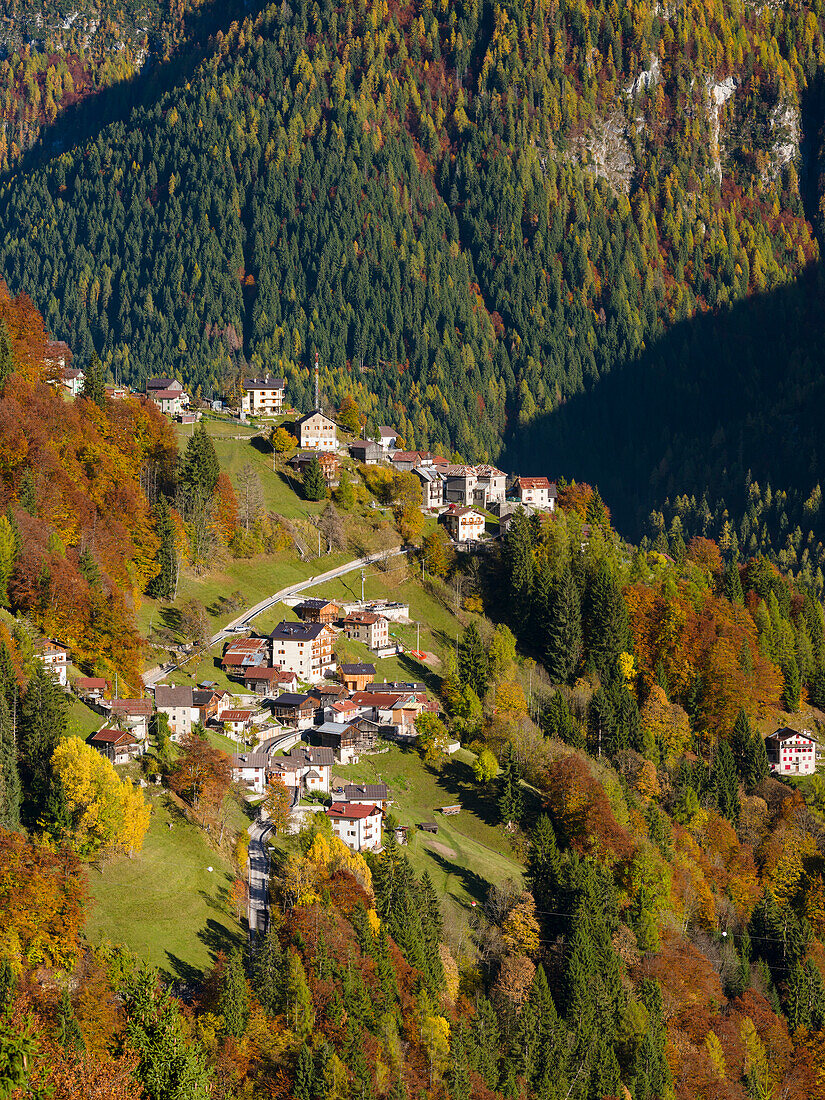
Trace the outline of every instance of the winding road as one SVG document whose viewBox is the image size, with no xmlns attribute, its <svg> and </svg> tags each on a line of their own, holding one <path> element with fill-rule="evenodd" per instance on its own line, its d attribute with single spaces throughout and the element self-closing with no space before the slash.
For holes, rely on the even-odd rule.
<svg viewBox="0 0 825 1100">
<path fill-rule="evenodd" d="M 248 921 L 250 938 L 254 939 L 257 934 L 264 935 L 267 929 L 268 912 L 269 860 L 266 847 L 266 838 L 271 828 L 270 822 L 258 819 L 250 828 L 250 839 L 248 851 L 249 904 L 248 909 Z"/>
<path fill-rule="evenodd" d="M 209 643 L 210 648 L 235 633 L 249 628 L 254 618 L 284 599 L 298 594 L 305 590 L 386 559 L 407 553 L 407 547 L 397 546 L 349 562 L 320 574 L 281 589 L 245 611 L 212 636 Z M 180 663 L 170 662 L 164 665 L 154 667 L 143 674 L 143 682 L 146 687 L 152 687 L 191 658 L 191 653 L 186 661 Z"/>
</svg>

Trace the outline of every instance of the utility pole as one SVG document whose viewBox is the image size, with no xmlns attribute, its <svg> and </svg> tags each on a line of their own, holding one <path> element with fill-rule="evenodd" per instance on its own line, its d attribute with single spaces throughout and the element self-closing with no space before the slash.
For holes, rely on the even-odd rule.
<svg viewBox="0 0 825 1100">
<path fill-rule="evenodd" d="M 319 369 L 319 355 L 316 349 L 315 356 L 314 379 L 315 403 L 315 409 L 320 411 Z"/>
<path fill-rule="evenodd" d="M 364 604 L 364 595 L 365 573 L 362 567 L 361 574 L 361 603 Z"/>
<path fill-rule="evenodd" d="M 420 622 L 417 622 L 416 627 L 417 625 L 417 637 L 416 650 L 420 653 Z"/>
</svg>

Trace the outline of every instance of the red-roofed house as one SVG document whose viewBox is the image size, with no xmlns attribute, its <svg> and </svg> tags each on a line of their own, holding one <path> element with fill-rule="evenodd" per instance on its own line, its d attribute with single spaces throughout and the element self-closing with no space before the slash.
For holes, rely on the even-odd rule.
<svg viewBox="0 0 825 1100">
<path fill-rule="evenodd" d="M 105 697 L 105 695 L 111 692 L 111 685 L 109 681 L 104 678 L 98 677 L 79 677 L 73 683 L 73 689 L 76 694 L 85 699 L 97 701 Z"/>
<path fill-rule="evenodd" d="M 296 673 L 278 668 L 264 667 L 255 667 L 244 670 L 244 684 L 246 688 L 256 694 L 269 695 L 276 695 L 282 692 L 296 692 L 298 683 Z"/>
<path fill-rule="evenodd" d="M 137 740 L 144 742 L 148 740 L 149 732 L 149 722 L 154 710 L 154 703 L 148 699 L 125 699 L 121 698 L 112 700 L 111 709 L 112 720 L 133 734 Z"/>
<path fill-rule="evenodd" d="M 350 804 L 335 802 L 325 811 L 331 822 L 333 834 L 343 840 L 350 849 L 357 852 L 365 850 L 380 851 L 382 844 L 382 812 L 375 804 Z"/>
<path fill-rule="evenodd" d="M 448 509 L 439 516 L 439 522 L 443 524 L 452 539 L 456 542 L 469 542 L 478 541 L 482 538 L 485 528 L 485 517 L 473 508 L 451 505 Z"/>
<path fill-rule="evenodd" d="M 552 483 L 545 477 L 517 477 L 513 487 L 514 496 L 523 504 L 530 504 L 538 508 L 554 511 L 557 497 L 556 483 Z"/>
<path fill-rule="evenodd" d="M 338 723 L 347 723 L 354 722 L 360 715 L 360 711 L 356 704 L 349 699 L 336 702 L 327 708 L 327 720 Z"/>
<path fill-rule="evenodd" d="M 221 719 L 228 727 L 228 734 L 236 739 L 240 739 L 244 737 L 251 727 L 253 712 L 251 709 L 230 709 L 223 712 Z"/>
<path fill-rule="evenodd" d="M 67 650 L 63 647 L 48 639 L 44 639 L 37 649 L 35 654 L 55 681 L 63 687 L 67 687 Z"/>
<path fill-rule="evenodd" d="M 132 759 L 140 754 L 140 746 L 135 738 L 131 733 L 107 727 L 101 729 L 88 737 L 87 742 L 115 765 L 127 763 Z"/>
<path fill-rule="evenodd" d="M 815 771 L 817 742 L 805 731 L 799 732 L 786 727 L 778 730 L 764 739 L 771 773 L 781 775 L 800 775 L 811 774 Z"/>
</svg>

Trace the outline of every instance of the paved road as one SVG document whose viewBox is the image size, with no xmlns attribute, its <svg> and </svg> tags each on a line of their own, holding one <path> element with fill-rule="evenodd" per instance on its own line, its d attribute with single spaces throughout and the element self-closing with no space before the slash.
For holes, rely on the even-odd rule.
<svg viewBox="0 0 825 1100">
<path fill-rule="evenodd" d="M 266 847 L 266 838 L 271 828 L 268 821 L 256 821 L 250 828 L 250 839 L 248 852 L 249 898 L 248 918 L 250 937 L 266 933 L 268 912 L 268 897 L 269 863 Z"/>
<path fill-rule="evenodd" d="M 333 569 L 282 589 L 247 610 L 230 622 L 210 639 L 209 648 L 238 632 L 248 628 L 255 617 L 267 610 L 285 598 L 296 595 L 307 589 L 378 562 L 387 557 L 400 556 L 408 551 L 400 545 L 386 550 L 351 561 Z M 157 666 L 143 674 L 143 681 L 146 687 L 151 687 L 181 666 L 173 661 L 161 666 Z"/>
</svg>

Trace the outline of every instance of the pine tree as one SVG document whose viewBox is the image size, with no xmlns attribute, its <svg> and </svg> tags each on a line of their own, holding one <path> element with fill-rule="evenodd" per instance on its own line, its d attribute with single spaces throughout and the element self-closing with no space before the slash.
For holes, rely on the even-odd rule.
<svg viewBox="0 0 825 1100">
<path fill-rule="evenodd" d="M 58 741 L 66 734 L 67 698 L 40 661 L 37 662 L 21 704 L 18 728 L 21 779 L 23 783 L 28 819 L 34 821 L 46 804 L 51 780 L 51 758 Z"/>
<path fill-rule="evenodd" d="M 525 880 L 536 902 L 537 911 L 541 914 L 550 914 L 555 908 L 555 888 L 560 866 L 560 858 L 555 834 L 552 823 L 547 815 L 542 814 L 537 821 L 531 835 L 526 864 Z M 546 923 L 542 917 L 540 923 Z"/>
<path fill-rule="evenodd" d="M 13 718 L 6 701 L 5 692 L 0 692 L 0 827 L 7 830 L 16 830 L 20 824 L 20 809 L 22 796 Z"/>
<path fill-rule="evenodd" d="M 487 653 L 475 622 L 471 622 L 462 634 L 458 649 L 458 665 L 459 677 L 462 684 L 471 687 L 479 699 L 483 699 L 488 687 L 489 671 Z"/>
<path fill-rule="evenodd" d="M 304 1041 L 300 1049 L 297 1062 L 293 1093 L 295 1100 L 311 1100 L 314 1083 L 314 1068 L 311 1050 Z"/>
<path fill-rule="evenodd" d="M 225 1032 L 237 1038 L 242 1037 L 246 1029 L 249 1013 L 249 992 L 240 949 L 234 948 L 230 954 L 223 969 L 218 1002 L 218 1012 L 223 1016 Z"/>
<path fill-rule="evenodd" d="M 18 493 L 18 498 L 21 506 L 30 516 L 37 516 L 37 503 L 36 490 L 34 478 L 31 470 L 27 468 L 23 473 Z"/>
<path fill-rule="evenodd" d="M 320 501 L 326 497 L 326 484 L 321 466 L 317 455 L 313 454 L 303 476 L 303 490 L 305 498 L 310 501 Z"/>
<path fill-rule="evenodd" d="M 581 730 L 572 718 L 566 699 L 561 691 L 556 691 L 551 697 L 542 718 L 542 725 L 547 736 L 560 740 L 580 750 L 585 748 L 585 739 Z"/>
<path fill-rule="evenodd" d="M 629 649 L 630 643 L 627 611 L 621 591 L 607 565 L 600 562 L 588 580 L 586 593 L 585 636 L 585 649 L 605 683 L 610 683 L 619 675 L 618 656 Z"/>
<path fill-rule="evenodd" d="M 533 592 L 535 568 L 533 556 L 533 542 L 530 522 L 526 514 L 519 510 L 514 514 L 506 535 L 504 551 L 505 567 L 509 582 L 510 608 L 514 632 L 518 635 L 522 634 L 525 624 L 531 621 Z"/>
<path fill-rule="evenodd" d="M 724 591 L 727 598 L 732 602 L 740 604 L 744 604 L 744 597 L 739 569 L 737 563 L 733 560 L 725 571 L 723 582 Z"/>
<path fill-rule="evenodd" d="M 101 583 L 101 575 L 99 567 L 93 554 L 88 547 L 84 547 L 79 554 L 78 563 L 78 571 L 84 577 L 91 588 L 99 588 Z"/>
<path fill-rule="evenodd" d="M 81 396 L 97 405 L 102 410 L 105 406 L 105 374 L 103 366 L 97 353 L 93 351 L 89 364 L 84 373 L 84 381 Z"/>
<path fill-rule="evenodd" d="M 301 1037 L 308 1035 L 312 1029 L 315 1017 L 313 1006 L 304 968 L 300 957 L 293 948 L 288 955 L 286 966 L 286 1010 L 290 1028 Z"/>
<path fill-rule="evenodd" d="M 57 1028 L 56 1037 L 60 1045 L 67 1051 L 85 1051 L 85 1045 L 80 1027 L 72 1006 L 68 985 L 63 988 L 57 1012 Z"/>
<path fill-rule="evenodd" d="M 156 533 L 159 539 L 157 561 L 160 568 L 158 574 L 150 581 L 149 593 L 153 598 L 167 600 L 173 598 L 175 591 L 178 565 L 175 527 L 170 507 L 165 498 L 161 495 L 152 510 L 155 522 Z"/>
<path fill-rule="evenodd" d="M 497 1089 L 499 1084 L 500 1032 L 498 1017 L 491 1003 L 484 995 L 477 997 L 475 1016 L 472 1029 L 468 1032 L 466 1044 L 470 1068 L 479 1074 L 490 1089 Z"/>
<path fill-rule="evenodd" d="M 8 378 L 14 370 L 15 366 L 13 350 L 8 328 L 5 321 L 0 320 L 0 393 L 2 391 Z"/>
<path fill-rule="evenodd" d="M 711 772 L 710 783 L 716 796 L 719 812 L 734 824 L 738 822 L 740 811 L 740 803 L 738 791 L 738 778 L 736 766 L 731 748 L 727 741 L 721 740 L 718 745 Z"/>
<path fill-rule="evenodd" d="M 801 683 L 799 669 L 795 657 L 791 656 L 789 660 L 783 669 L 784 682 L 783 699 L 788 712 L 798 712 L 800 703 Z"/>
<path fill-rule="evenodd" d="M 518 764 L 513 756 L 511 743 L 506 741 L 500 763 L 498 806 L 502 821 L 508 828 L 514 824 L 519 824 L 523 813 L 523 799 L 519 782 L 520 778 Z"/>
<path fill-rule="evenodd" d="M 182 460 L 179 483 L 187 497 L 205 501 L 211 498 L 215 490 L 220 472 L 219 463 L 212 440 L 202 421 L 195 428 L 187 443 L 186 450 Z"/>
<path fill-rule="evenodd" d="M 548 674 L 553 682 L 566 683 L 578 666 L 582 650 L 582 629 L 579 593 L 568 565 L 553 588 L 546 643 L 546 662 Z"/>
<path fill-rule="evenodd" d="M 447 1076 L 447 1084 L 451 1100 L 470 1100 L 472 1095 L 467 1054 L 466 1023 L 462 1020 L 454 1031 L 450 1051 L 450 1063 Z"/>
</svg>

